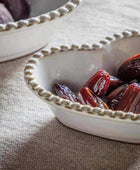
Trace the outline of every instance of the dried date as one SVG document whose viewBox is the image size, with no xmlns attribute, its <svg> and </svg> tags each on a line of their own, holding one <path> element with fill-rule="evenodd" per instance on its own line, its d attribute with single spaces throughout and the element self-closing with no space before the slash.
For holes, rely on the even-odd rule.
<svg viewBox="0 0 140 170">
<path fill-rule="evenodd" d="M 114 90 L 112 93 L 110 93 L 109 97 L 108 95 L 107 103 L 110 109 L 114 110 L 116 107 L 124 92 L 128 86 L 126 83 L 125 85 L 123 85 Z"/>
<path fill-rule="evenodd" d="M 101 99 L 97 96 L 87 87 L 82 87 L 84 88 L 81 88 L 78 94 L 78 98 L 79 98 L 81 104 L 87 104 L 92 106 L 93 107 L 99 107 L 103 109 L 108 109 L 108 106 L 104 103 L 102 99 Z"/>
<path fill-rule="evenodd" d="M 79 101 L 78 98 L 67 86 L 59 84 L 54 84 L 53 89 L 53 90 L 55 93 L 57 95 L 62 98 L 69 100 L 73 102 L 78 102 Z"/>
<path fill-rule="evenodd" d="M 121 98 L 119 101 L 118 105 L 116 106 L 115 110 L 119 110 L 127 112 L 140 113 L 140 84 L 136 83 L 132 83 L 132 85 L 131 83 L 127 89 L 126 89 Z"/>
<path fill-rule="evenodd" d="M 109 86 L 110 82 L 110 78 L 109 73 L 108 74 L 105 70 L 101 70 L 99 71 L 90 78 L 85 85 L 85 87 L 89 87 L 93 92 L 95 94 L 99 97 L 102 98 L 106 92 Z"/>
<path fill-rule="evenodd" d="M 131 81 L 135 79 L 140 79 L 140 54 L 136 54 L 138 55 L 135 55 L 129 58 L 121 64 L 121 65 L 118 70 L 118 77 L 122 80 L 127 82 Z"/>
<path fill-rule="evenodd" d="M 108 90 L 107 89 L 107 94 L 109 94 L 114 90 L 120 86 L 126 83 L 122 81 L 118 78 L 114 76 L 111 76 L 110 74 L 110 84 Z"/>
</svg>

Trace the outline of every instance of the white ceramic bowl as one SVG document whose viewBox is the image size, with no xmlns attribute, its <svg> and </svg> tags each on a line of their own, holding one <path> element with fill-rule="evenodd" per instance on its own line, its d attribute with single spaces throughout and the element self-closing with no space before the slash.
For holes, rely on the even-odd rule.
<svg viewBox="0 0 140 170">
<path fill-rule="evenodd" d="M 45 49 L 41 50 L 41 52 L 34 54 L 32 58 L 28 62 L 25 68 L 25 79 L 28 86 L 35 94 L 46 102 L 52 109 L 57 118 L 65 125 L 80 131 L 106 138 L 127 142 L 136 143 L 140 143 L 140 114 L 127 113 L 120 111 L 105 110 L 98 108 L 94 108 L 90 106 L 86 105 L 82 105 L 78 103 L 73 103 L 69 101 L 52 94 L 52 87 L 55 82 L 62 82 L 69 86 L 72 90 L 76 92 L 79 88 L 83 86 L 88 79 L 98 70 L 103 68 L 115 76 L 117 69 L 122 62 L 129 57 L 140 52 L 140 32 L 136 30 L 131 31 L 125 31 L 121 33 L 114 34 L 113 36 L 110 36 L 96 44 L 91 45 L 91 46 L 84 44 L 80 46 L 76 45 L 66 46 L 54 47 L 50 49 Z"/>
<path fill-rule="evenodd" d="M 17 22 L 10 22 L 7 24 L 0 24 L 0 62 L 1 62 L 17 58 L 33 52 L 47 45 L 51 40 L 51 39 L 56 31 L 56 26 L 61 23 L 61 17 L 69 13 L 78 6 L 81 0 L 56 0 L 43 0 L 32 0 L 31 13 L 31 18 L 30 18 L 26 20 L 21 20 Z M 45 12 L 48 12 L 44 14 L 41 14 Z"/>
</svg>

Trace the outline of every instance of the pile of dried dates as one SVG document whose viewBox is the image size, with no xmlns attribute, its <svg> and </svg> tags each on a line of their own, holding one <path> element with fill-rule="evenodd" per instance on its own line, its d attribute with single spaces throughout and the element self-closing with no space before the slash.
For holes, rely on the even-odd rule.
<svg viewBox="0 0 140 170">
<path fill-rule="evenodd" d="M 30 7 L 31 5 L 30 0 L 0 0 L 0 24 L 5 24 L 9 22 L 21 20 L 19 19 L 25 19 L 29 17 L 30 13 Z"/>
<path fill-rule="evenodd" d="M 140 113 L 140 54 L 131 57 L 122 63 L 118 70 L 117 77 L 109 75 L 109 73 L 104 70 L 101 70 L 94 74 L 79 91 L 77 96 L 67 87 L 64 85 L 56 83 L 53 87 L 53 90 L 55 94 L 62 98 L 67 99 L 73 102 L 78 102 L 82 104 L 85 104 L 90 105 L 93 107 L 99 107 L 103 109 L 106 109 L 119 110 L 127 112 Z"/>
</svg>

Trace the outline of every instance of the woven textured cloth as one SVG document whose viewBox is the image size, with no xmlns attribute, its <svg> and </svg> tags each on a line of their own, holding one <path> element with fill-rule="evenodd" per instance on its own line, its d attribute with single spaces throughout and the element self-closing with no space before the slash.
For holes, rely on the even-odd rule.
<svg viewBox="0 0 140 170">
<path fill-rule="evenodd" d="M 101 138 L 79 132 L 64 126 L 57 120 L 45 102 L 42 101 L 38 98 L 26 87 L 23 76 L 24 67 L 30 55 L 26 57 L 0 64 L 0 169 L 19 170 L 60 170 L 64 169 L 69 170 L 88 170 L 92 169 L 97 170 L 140 170 L 140 145 L 122 143 Z M 125 29 L 140 29 L 140 23 L 139 13 L 140 9 L 140 0 L 131 1 L 133 0 L 99 0 L 84 0 L 84 2 L 72 13 L 63 18 L 63 23 L 58 26 L 59 33 L 53 39 L 48 46 L 49 47 L 62 44 L 67 44 L 76 43 L 80 44 L 97 42 L 105 37 L 114 33 L 123 31 Z"/>
</svg>

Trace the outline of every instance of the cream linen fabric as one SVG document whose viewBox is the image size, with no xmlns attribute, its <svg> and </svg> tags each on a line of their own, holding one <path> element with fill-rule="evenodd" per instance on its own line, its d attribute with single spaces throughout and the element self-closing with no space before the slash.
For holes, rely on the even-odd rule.
<svg viewBox="0 0 140 170">
<path fill-rule="evenodd" d="M 60 123 L 58 121 L 48 107 L 46 103 L 37 98 L 26 86 L 24 82 L 23 75 L 24 66 L 30 56 L 0 64 L 0 165 L 1 169 L 16 170 L 86 170 L 140 170 L 140 145 L 127 144 L 100 138 L 79 132 L 64 126 Z M 107 36 L 125 29 L 140 29 L 140 1 L 138 0 L 93 0 L 84 0 L 81 6 L 72 13 L 63 18 L 63 24 L 58 27 L 59 32 L 52 42 L 50 42 L 49 47 L 55 45 L 77 43 L 90 43 L 97 42 Z"/>
</svg>

